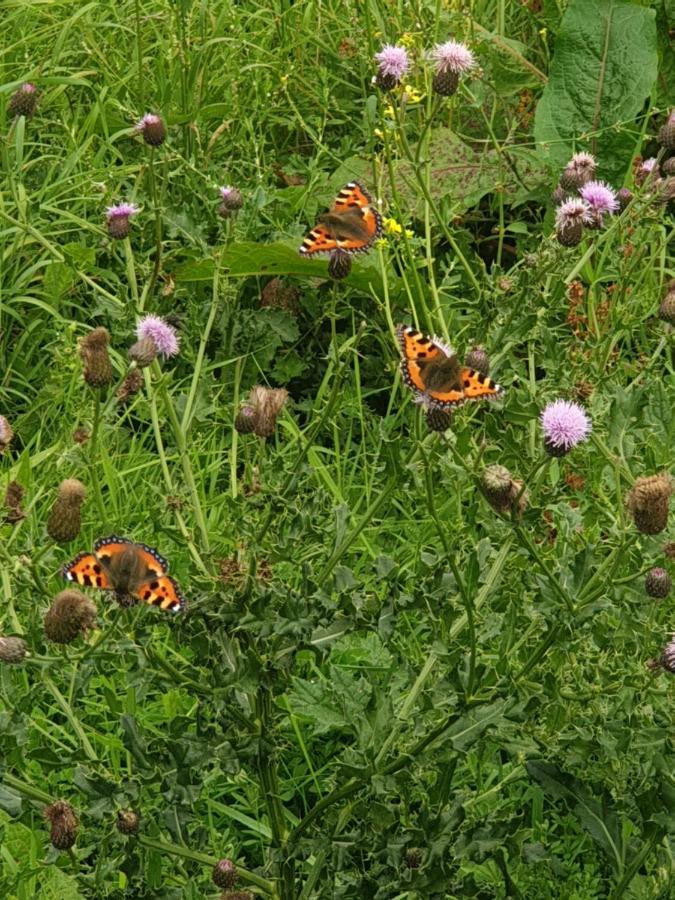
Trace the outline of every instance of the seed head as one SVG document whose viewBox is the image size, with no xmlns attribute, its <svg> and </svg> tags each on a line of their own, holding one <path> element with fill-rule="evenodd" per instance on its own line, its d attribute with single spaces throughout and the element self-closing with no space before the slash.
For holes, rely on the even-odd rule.
<svg viewBox="0 0 675 900">
<path fill-rule="evenodd" d="M 21 663 L 25 658 L 27 654 L 27 647 L 26 643 L 23 639 L 15 637 L 0 637 L 0 661 L 11 665 Z"/>
<path fill-rule="evenodd" d="M 35 85 L 31 83 L 26 82 L 13 94 L 8 103 L 8 111 L 11 116 L 24 116 L 31 119 L 36 110 L 39 98 L 39 94 Z"/>
<path fill-rule="evenodd" d="M 136 132 L 141 134 L 146 144 L 155 147 L 163 144 L 166 138 L 166 127 L 164 122 L 160 116 L 152 113 L 147 113 L 137 122 L 135 128 Z"/>
<path fill-rule="evenodd" d="M 140 825 L 140 816 L 134 810 L 120 810 L 117 814 L 116 827 L 119 832 L 126 835 L 133 835 L 138 833 Z"/>
<path fill-rule="evenodd" d="M 71 848 L 76 840 L 79 829 L 79 821 L 72 806 L 65 801 L 59 800 L 44 809 L 43 814 L 51 826 L 50 839 L 54 848 L 58 850 L 67 850 Z"/>
<path fill-rule="evenodd" d="M 22 502 L 24 498 L 25 492 L 24 488 L 16 481 L 11 480 L 7 485 L 4 500 L 4 506 L 7 512 L 3 520 L 10 524 L 15 524 L 25 518 L 26 514 L 22 508 Z"/>
<path fill-rule="evenodd" d="M 150 337 L 154 342 L 158 353 L 162 354 L 166 358 L 174 356 L 179 352 L 179 339 L 175 329 L 162 318 L 155 315 L 146 315 L 137 323 L 136 333 L 139 340 L 143 340 Z"/>
<path fill-rule="evenodd" d="M 86 489 L 82 483 L 75 479 L 67 479 L 60 484 L 57 498 L 49 514 L 47 524 L 47 531 L 50 537 L 58 543 L 67 543 L 79 535 L 81 524 L 81 508 L 86 495 Z"/>
<path fill-rule="evenodd" d="M 87 597 L 79 591 L 71 589 L 62 590 L 54 599 L 44 619 L 44 629 L 46 637 L 54 643 L 65 644 L 71 643 L 81 636 L 85 638 L 95 624 L 97 612 L 96 605 Z"/>
<path fill-rule="evenodd" d="M 123 381 L 116 394 L 118 403 L 122 405 L 126 404 L 139 391 L 143 384 L 143 376 L 141 371 L 137 367 L 128 372 Z"/>
<path fill-rule="evenodd" d="M 560 178 L 560 186 L 567 191 L 577 191 L 585 184 L 593 179 L 596 169 L 596 161 L 592 155 L 584 152 L 581 152 L 574 155 L 566 165 Z"/>
<path fill-rule="evenodd" d="M 650 535 L 657 534 L 665 530 L 667 525 L 670 497 L 673 491 L 671 477 L 666 471 L 656 475 L 638 478 L 626 497 L 626 504 L 633 517 L 636 527 L 641 533 Z"/>
<path fill-rule="evenodd" d="M 238 874 L 235 864 L 229 859 L 225 858 L 218 861 L 214 867 L 212 873 L 212 880 L 216 886 L 227 889 L 234 887 L 238 879 Z"/>
<path fill-rule="evenodd" d="M 254 432 L 257 436 L 265 438 L 270 437 L 274 432 L 278 416 L 288 399 L 288 392 L 284 389 L 273 389 L 260 386 L 255 386 L 250 390 L 248 399 L 242 408 L 242 412 L 247 409 L 252 411 L 253 429 L 248 428 L 248 421 L 245 427 Z M 243 414 L 247 420 L 252 416 L 249 411 Z M 244 418 L 238 417 L 240 427 L 244 423 Z"/>
<path fill-rule="evenodd" d="M 128 357 L 131 361 L 135 362 L 138 368 L 144 368 L 150 365 L 157 356 L 157 346 L 154 339 L 149 336 L 135 342 L 128 350 Z"/>
<path fill-rule="evenodd" d="M 563 400 L 557 400 L 547 405 L 541 414 L 541 422 L 544 435 L 544 444 L 548 453 L 553 456 L 563 456 L 579 443 L 586 440 L 591 431 L 591 422 L 582 407 L 575 403 Z"/>
<path fill-rule="evenodd" d="M 122 239 L 128 236 L 130 229 L 130 218 L 139 212 L 139 208 L 134 203 L 122 203 L 117 205 L 111 206 L 106 209 L 106 219 L 109 236 L 115 239 Z"/>
<path fill-rule="evenodd" d="M 383 90 L 390 90 L 399 84 L 408 71 L 410 65 L 407 50 L 403 47 L 397 47 L 386 43 L 380 52 L 376 53 L 374 58 L 378 63 L 378 69 L 375 80 L 377 86 Z"/>
<path fill-rule="evenodd" d="M 4 416 L 0 414 L 0 456 L 7 450 L 14 436 L 14 432 L 8 419 Z"/>
<path fill-rule="evenodd" d="M 340 249 L 336 249 L 330 255 L 328 265 L 328 275 L 335 280 L 340 280 L 346 278 L 350 273 L 352 265 L 351 255 Z"/>
<path fill-rule="evenodd" d="M 658 137 L 659 143 L 665 148 L 670 151 L 675 150 L 675 110 L 670 112 L 667 122 L 660 129 Z"/>
<path fill-rule="evenodd" d="M 653 567 L 647 574 L 645 580 L 645 589 L 648 596 L 657 599 L 664 599 L 669 595 L 672 585 L 671 577 L 665 569 L 658 567 Z"/>
<path fill-rule="evenodd" d="M 482 375 L 487 377 L 489 373 L 490 360 L 485 348 L 479 345 L 475 345 L 469 352 L 466 357 L 465 362 L 466 366 L 473 369 Z"/>
<path fill-rule="evenodd" d="M 106 386 L 112 381 L 113 371 L 108 348 L 110 337 L 109 332 L 103 326 L 93 330 L 81 339 L 79 352 L 83 363 L 83 376 L 85 381 L 90 387 L 97 388 Z"/>
</svg>

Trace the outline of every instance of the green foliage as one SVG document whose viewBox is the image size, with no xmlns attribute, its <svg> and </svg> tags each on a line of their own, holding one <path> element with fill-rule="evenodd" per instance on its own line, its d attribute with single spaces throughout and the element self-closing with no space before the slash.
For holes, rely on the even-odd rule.
<svg viewBox="0 0 675 900">
<path fill-rule="evenodd" d="M 16 432 L 0 457 L 0 636 L 22 637 L 30 655 L 0 662 L 0 895 L 9 898 L 217 898 L 211 869 L 224 856 L 237 863 L 241 888 L 274 900 L 448 900 L 458 898 L 665 899 L 673 879 L 672 676 L 657 662 L 672 630 L 672 597 L 658 603 L 645 595 L 644 576 L 655 565 L 673 570 L 667 532 L 647 536 L 636 529 L 624 500 L 638 478 L 668 469 L 673 448 L 673 331 L 657 314 L 674 273 L 672 214 L 658 182 L 633 177 L 635 158 L 658 155 L 657 134 L 672 98 L 671 4 L 583 0 L 516 3 L 273 3 L 172 0 L 36 4 L 4 3 L 0 98 L 0 411 Z M 187 599 L 187 610 L 174 615 L 82 586 L 98 606 L 98 626 L 66 646 L 48 642 L 42 624 L 67 562 L 112 532 L 158 548 Z M 483 344 L 505 398 L 454 409 L 446 432 L 431 431 L 399 373 L 398 322 L 436 333 L 460 354 Z M 329 279 L 327 259 L 303 259 L 296 249 L 342 185 L 361 179 L 384 216 L 384 237 L 338 281 Z M 630 187 L 635 199 L 569 248 L 556 242 L 552 191 L 572 151 L 595 152 L 601 177 Z M 591 436 L 561 458 L 544 453 L 540 413 L 556 397 L 581 402 L 593 423 Z M 154 360 L 123 399 L 137 320 L 148 311 L 166 318 L 181 338 L 179 354 Z M 434 93 L 430 47 L 451 37 L 469 43 L 478 63 L 449 98 Z M 79 537 L 62 547 L 49 539 L 45 526 L 61 481 L 77 477 L 87 488 Z M 96 326 L 108 329 L 115 383 L 96 391 L 85 384 L 79 341 Z M 384 42 L 405 44 L 412 62 L 403 84 L 386 93 L 373 85 L 374 55 Z M 80 826 L 72 851 L 52 848 L 43 808 L 58 798 L 73 804 Z M 110 238 L 104 209 L 125 200 L 141 207 L 126 239 Z M 38 84 L 40 101 L 33 118 L 10 117 L 9 98 L 25 80 Z M 133 125 L 148 110 L 163 114 L 169 130 L 165 144 L 149 148 Z M 513 493 L 500 507 L 481 479 L 490 464 L 508 468 Z M 219 211 L 221 184 L 239 188 L 244 206 L 226 218 Z M 289 391 L 275 421 L 269 403 L 258 387 Z M 139 812 L 138 834 L 117 830 L 121 810 Z M 272 430 L 265 439 L 249 429 L 242 405 Z M 25 489 L 17 508 L 3 498 L 13 480 Z"/>
</svg>

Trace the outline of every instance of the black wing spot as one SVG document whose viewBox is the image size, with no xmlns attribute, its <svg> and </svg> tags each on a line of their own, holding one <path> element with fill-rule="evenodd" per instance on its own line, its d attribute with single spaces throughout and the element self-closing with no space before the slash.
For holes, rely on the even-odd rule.
<svg viewBox="0 0 675 900">
<path fill-rule="evenodd" d="M 156 581 L 151 582 L 149 586 L 152 591 L 157 590 L 159 587 L 159 582 L 155 580 Z"/>
<path fill-rule="evenodd" d="M 463 383 L 465 388 L 471 387 L 470 386 L 471 383 L 469 379 L 464 379 L 464 381 Z"/>
<path fill-rule="evenodd" d="M 148 590 L 146 591 L 145 591 L 143 595 L 143 599 L 147 601 L 148 600 L 152 597 L 152 591 Z"/>
</svg>

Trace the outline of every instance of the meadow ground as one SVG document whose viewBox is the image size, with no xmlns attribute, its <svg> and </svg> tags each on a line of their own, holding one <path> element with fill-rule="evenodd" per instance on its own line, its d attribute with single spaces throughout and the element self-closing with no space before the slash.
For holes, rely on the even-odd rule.
<svg viewBox="0 0 675 900">
<path fill-rule="evenodd" d="M 453 898 L 669 898 L 673 877 L 673 555 L 667 524 L 672 452 L 673 218 L 675 140 L 672 0 L 276 1 L 217 0 L 3 1 L 0 88 L 0 895 L 7 898 L 226 898 L 430 900 Z"/>
</svg>

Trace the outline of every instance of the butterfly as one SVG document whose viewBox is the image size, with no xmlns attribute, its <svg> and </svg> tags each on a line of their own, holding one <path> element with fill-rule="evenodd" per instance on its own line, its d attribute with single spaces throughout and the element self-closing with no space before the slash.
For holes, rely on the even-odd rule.
<svg viewBox="0 0 675 900">
<path fill-rule="evenodd" d="M 413 390 L 417 402 L 433 408 L 450 409 L 470 400 L 488 399 L 498 397 L 503 389 L 490 378 L 471 368 L 462 365 L 453 349 L 438 339 L 427 336 L 412 327 L 400 325 L 397 329 L 401 352 L 401 370 L 404 381 Z"/>
<path fill-rule="evenodd" d="M 371 196 L 357 181 L 351 181 L 340 190 L 330 210 L 318 217 L 318 224 L 308 233 L 299 249 L 300 255 L 307 256 L 339 250 L 352 254 L 367 251 L 382 232 L 382 223 L 381 216 L 373 206 Z"/>
<path fill-rule="evenodd" d="M 102 590 L 114 592 L 119 602 L 125 607 L 139 601 L 176 613 L 185 607 L 186 602 L 176 581 L 167 574 L 169 564 L 154 548 L 114 535 L 96 541 L 93 553 L 82 552 L 63 568 L 62 573 L 66 580 L 85 586 L 96 587 Z"/>
</svg>

